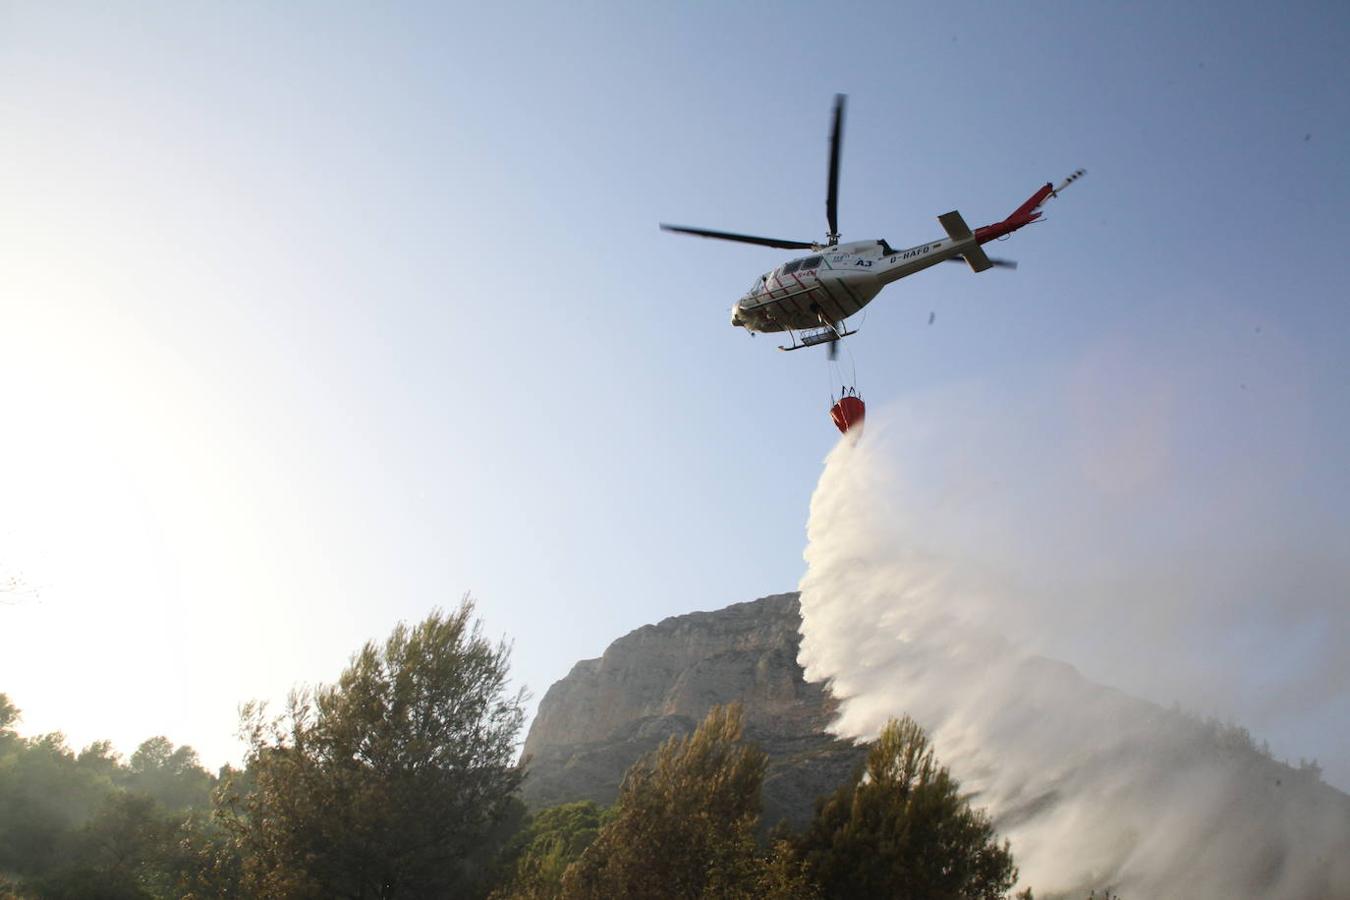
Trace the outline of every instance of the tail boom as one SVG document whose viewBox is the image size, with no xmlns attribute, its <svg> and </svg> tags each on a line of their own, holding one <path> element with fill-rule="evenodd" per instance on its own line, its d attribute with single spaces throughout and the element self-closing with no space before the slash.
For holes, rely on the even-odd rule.
<svg viewBox="0 0 1350 900">
<path fill-rule="evenodd" d="M 972 232 L 958 211 L 951 211 L 938 217 L 940 223 L 955 246 L 960 246 L 962 255 L 972 270 L 977 273 L 992 268 L 993 264 L 981 248 L 976 234 Z"/>
<path fill-rule="evenodd" d="M 944 261 L 964 260 L 974 272 L 981 272 L 995 266 L 1016 267 L 1006 260 L 990 260 L 980 245 L 1011 233 L 1041 218 L 1040 206 L 1083 174 L 1080 169 L 1057 187 L 1050 183 L 1044 184 L 1004 220 L 972 230 L 956 210 L 937 217 L 948 237 L 944 239 L 897 251 L 882 242 L 884 252 L 879 266 L 868 273 L 881 285 L 885 285 Z"/>
<path fill-rule="evenodd" d="M 1057 187 L 1048 182 L 1038 189 L 1034 194 L 1003 221 L 984 226 L 976 230 L 974 235 L 979 245 L 1011 233 L 1041 218 L 1040 207 L 1050 198 L 1056 196 L 1069 185 L 1086 173 L 1081 169 L 1076 171 Z"/>
</svg>

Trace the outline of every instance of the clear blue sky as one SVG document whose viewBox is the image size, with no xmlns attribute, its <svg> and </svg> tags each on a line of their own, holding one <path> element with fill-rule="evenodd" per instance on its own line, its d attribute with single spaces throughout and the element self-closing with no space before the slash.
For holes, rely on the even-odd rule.
<svg viewBox="0 0 1350 900">
<path fill-rule="evenodd" d="M 1346 238 L 1350 238 L 1350 12 L 1344 4 L 474 4 L 0 4 L 0 564 L 41 589 L 0 607 L 0 685 L 25 712 L 28 730 L 66 729 L 75 744 L 109 735 L 126 749 L 155 732 L 198 747 L 211 765 L 232 756 L 235 704 L 334 676 L 359 644 L 472 590 L 489 630 L 515 640 L 515 671 L 537 697 L 577 661 L 643 622 L 792 589 L 801 573 L 807 503 L 835 434 L 824 414 L 830 377 L 819 353 L 782 354 L 726 324 L 729 304 L 782 252 L 661 234 L 658 220 L 803 239 L 821 238 L 829 104 L 836 91 L 850 94 L 840 199 L 843 238 L 914 243 L 939 234 L 934 216 L 956 207 L 974 226 L 1003 217 L 1038 186 L 1084 165 L 1089 177 L 1051 205 L 1046 222 L 995 248 L 1022 268 L 978 276 L 952 265 L 887 289 L 849 343 L 862 391 L 875 403 L 974 379 L 1026 387 L 1099 359 L 1085 383 L 1128 405 L 1131 383 L 1201 385 L 1176 401 L 1187 423 L 1172 451 L 1221 469 L 1233 449 L 1323 541 L 1348 554 Z"/>
</svg>

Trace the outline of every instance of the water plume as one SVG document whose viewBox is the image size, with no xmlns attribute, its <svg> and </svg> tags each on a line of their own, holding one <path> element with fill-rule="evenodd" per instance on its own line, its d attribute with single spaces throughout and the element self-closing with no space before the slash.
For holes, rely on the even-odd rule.
<svg viewBox="0 0 1350 900">
<path fill-rule="evenodd" d="M 1024 883 L 1040 897 L 1080 896 L 1108 885 L 1126 898 L 1350 897 L 1350 798 L 1322 781 L 1315 766 L 1288 766 L 1270 757 L 1242 728 L 1205 717 L 1255 721 L 1286 745 L 1305 741 L 1331 751 L 1332 771 L 1341 773 L 1350 678 L 1336 642 L 1350 580 L 1335 556 L 1271 503 L 1266 486 L 1244 491 L 1241 476 L 1250 460 L 1230 459 L 1217 472 L 1179 451 L 1174 429 L 1188 411 L 1164 395 L 1148 396 L 1110 420 L 1107 435 L 1073 406 L 979 387 L 950 389 L 870 412 L 863 441 L 842 441 L 830 455 L 812 500 L 802 592 L 802 661 L 808 680 L 828 680 L 841 703 L 835 729 L 844 736 L 873 737 L 890 716 L 909 713 L 930 731 L 940 757 L 1011 841 Z"/>
</svg>

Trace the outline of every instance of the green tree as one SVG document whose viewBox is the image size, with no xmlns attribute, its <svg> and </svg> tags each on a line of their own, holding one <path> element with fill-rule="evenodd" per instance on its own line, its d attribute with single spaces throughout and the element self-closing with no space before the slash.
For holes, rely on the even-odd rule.
<svg viewBox="0 0 1350 900">
<path fill-rule="evenodd" d="M 165 737 L 145 741 L 126 766 L 108 741 L 97 741 L 75 755 L 59 733 L 24 739 L 12 731 L 20 711 L 0 693 L 0 896 L 56 898 L 164 898 L 240 896 L 229 892 L 232 847 L 219 827 L 187 809 L 205 805 L 214 779 L 200 767 L 190 747 L 174 747 Z"/>
<path fill-rule="evenodd" d="M 75 760 L 79 767 L 110 784 L 122 780 L 124 773 L 120 757 L 109 740 L 100 740 L 92 743 L 79 753 Z"/>
<path fill-rule="evenodd" d="M 742 714 L 738 705 L 714 708 L 690 737 L 672 738 L 627 772 L 611 819 L 563 878 L 564 898 L 650 897 L 655 898 L 692 898 L 811 897 L 810 886 L 788 858 L 763 855 L 755 840 L 766 754 L 742 740 Z"/>
<path fill-rule="evenodd" d="M 96 897 L 112 900 L 148 900 L 168 896 L 161 863 L 173 843 L 176 823 L 154 800 L 143 794 L 118 791 L 109 794 L 93 818 L 71 834 L 64 843 L 61 863 L 33 881 L 39 895 L 54 900 Z"/>
<path fill-rule="evenodd" d="M 607 813 L 591 801 L 581 801 L 545 809 L 533 815 L 511 841 L 504 853 L 507 870 L 504 885 L 492 893 L 493 898 L 511 898 L 515 900 L 551 900 L 562 896 L 562 880 L 567 868 L 576 861 L 597 836 Z"/>
<path fill-rule="evenodd" d="M 68 840 L 79 826 L 90 819 L 113 789 L 105 777 L 78 764 L 60 732 L 33 738 L 11 736 L 0 750 L 0 872 L 26 877 L 52 871 L 68 857 Z"/>
<path fill-rule="evenodd" d="M 12 727 L 20 717 L 20 711 L 4 693 L 0 693 L 0 750 L 4 749 L 8 744 L 16 739 Z"/>
<path fill-rule="evenodd" d="M 176 811 L 208 808 L 214 779 L 201 765 L 194 749 L 186 745 L 176 748 L 168 738 L 158 735 L 143 742 L 130 758 L 125 784 L 128 789 L 152 797 L 167 809 Z"/>
<path fill-rule="evenodd" d="M 241 848 L 244 887 L 251 896 L 377 898 L 468 895 L 480 890 L 487 869 L 505 835 L 500 826 L 519 806 L 515 796 L 524 773 L 513 761 L 524 696 L 507 691 L 509 648 L 484 639 L 467 597 L 454 614 L 435 611 L 412 629 L 401 623 L 382 646 L 368 642 L 333 685 L 293 692 L 284 715 L 269 721 L 260 707 L 249 705 L 243 713 L 251 791 L 226 788 L 219 809 Z"/>
<path fill-rule="evenodd" d="M 959 783 L 937 763 L 924 731 L 907 717 L 889 722 L 871 748 L 864 767 L 850 783 L 818 802 L 815 820 L 796 841 L 797 849 L 828 898 L 912 898 L 919 900 L 992 900 L 1004 897 L 1016 881 L 1016 869 L 1007 843 L 999 844 L 987 815 L 972 809 L 959 793 Z"/>
<path fill-rule="evenodd" d="M 231 835 L 215 817 L 195 812 L 179 824 L 173 836 L 173 845 L 161 856 L 160 869 L 164 882 L 168 887 L 166 896 L 181 900 L 226 900 L 251 896 L 244 890 L 242 861 Z"/>
</svg>

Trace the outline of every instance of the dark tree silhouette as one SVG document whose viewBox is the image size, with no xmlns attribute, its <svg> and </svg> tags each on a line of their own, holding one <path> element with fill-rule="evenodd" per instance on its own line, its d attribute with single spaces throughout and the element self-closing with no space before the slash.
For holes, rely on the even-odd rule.
<svg viewBox="0 0 1350 900">
<path fill-rule="evenodd" d="M 253 896 L 379 898 L 467 895 L 479 890 L 502 834 L 501 823 L 517 809 L 515 795 L 524 772 L 513 763 L 516 737 L 522 724 L 522 695 L 507 692 L 509 648 L 484 640 L 467 597 L 453 614 L 435 611 L 415 627 L 400 624 L 382 646 L 369 642 L 352 660 L 336 684 L 293 693 L 284 716 L 270 721 L 257 705 L 244 708 L 244 728 L 250 747 L 246 763 L 253 790 L 223 793 L 222 810 L 240 845 L 246 888 Z"/>
<path fill-rule="evenodd" d="M 1015 882 L 1017 873 L 1007 842 L 1000 845 L 987 815 L 972 809 L 960 795 L 958 782 L 938 763 L 922 729 L 908 717 L 889 723 L 872 746 L 864 767 L 850 783 L 818 803 L 816 817 L 795 845 L 828 898 L 882 897 L 922 900 L 996 900 L 1005 896 Z"/>
</svg>

